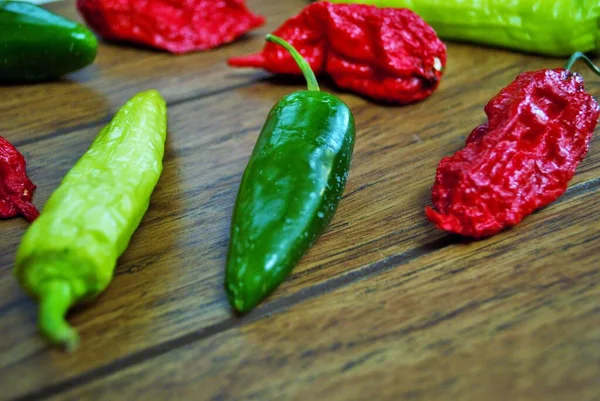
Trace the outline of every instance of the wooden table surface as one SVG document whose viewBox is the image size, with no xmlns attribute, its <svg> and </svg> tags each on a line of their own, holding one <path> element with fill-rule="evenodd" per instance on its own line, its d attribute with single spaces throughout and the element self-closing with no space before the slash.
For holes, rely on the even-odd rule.
<svg viewBox="0 0 600 401">
<path fill-rule="evenodd" d="M 560 400 L 600 400 L 600 141 L 597 135 L 564 196 L 510 230 L 483 241 L 466 241 L 437 230 L 424 216 L 438 160 L 462 147 L 471 129 L 484 121 L 483 105 L 521 71 L 562 66 L 564 61 L 462 44 L 448 44 L 449 62 L 440 88 L 424 102 L 404 107 L 384 106 L 338 90 L 325 79 L 323 89 L 337 94 L 350 106 L 356 118 L 357 140 L 352 169 L 344 196 L 332 224 L 283 285 L 257 309 L 243 318 L 233 316 L 222 287 L 231 213 L 241 175 L 268 110 L 281 96 L 303 87 L 302 80 L 275 79 L 263 71 L 227 68 L 225 59 L 261 49 L 264 35 L 306 5 L 306 0 L 249 0 L 250 8 L 268 18 L 268 24 L 238 42 L 210 52 L 178 56 L 132 47 L 102 44 L 95 64 L 57 82 L 28 86 L 0 86 L 0 133 L 24 152 L 32 180 L 39 186 L 33 200 L 41 208 L 62 178 L 120 106 L 138 91 L 156 87 L 168 101 L 169 130 L 163 175 L 153 195 L 151 207 L 118 266 L 110 287 L 95 303 L 75 309 L 68 317 L 82 337 L 80 349 L 71 355 L 47 346 L 36 331 L 36 304 L 23 293 L 11 274 L 16 248 L 28 224 L 21 218 L 0 223 L 0 399 L 103 400 Z M 600 96 L 600 79 L 579 66 L 591 95 Z M 73 18 L 79 18 L 71 0 L 48 8 Z"/>
</svg>

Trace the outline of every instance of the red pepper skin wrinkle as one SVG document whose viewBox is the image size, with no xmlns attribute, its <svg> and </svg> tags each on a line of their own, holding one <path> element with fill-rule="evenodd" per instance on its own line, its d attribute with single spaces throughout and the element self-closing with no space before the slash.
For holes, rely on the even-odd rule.
<svg viewBox="0 0 600 401">
<path fill-rule="evenodd" d="M 87 23 L 94 31 L 107 40 L 123 41 L 146 45 L 178 54 L 206 50 L 234 41 L 245 33 L 264 24 L 265 18 L 251 13 L 245 5 L 245 0 L 81 0 L 77 0 L 77 7 Z"/>
<path fill-rule="evenodd" d="M 2 137 L 0 137 L 0 219 L 6 219 L 22 215 L 30 222 L 34 221 L 38 217 L 39 212 L 31 202 L 34 191 L 36 187 L 29 179 L 26 174 L 26 163 L 22 154 L 10 143 Z"/>
<path fill-rule="evenodd" d="M 433 29 L 416 14 L 408 9 L 382 8 L 359 4 L 334 4 L 323 1 L 308 5 L 296 16 L 288 20 L 272 33 L 291 43 L 304 57 L 317 75 L 328 74 L 338 86 L 375 100 L 403 104 L 419 101 L 431 95 L 438 86 L 446 63 L 446 48 Z M 260 53 L 228 59 L 229 66 L 263 68 L 273 73 L 300 75 L 300 71 L 290 55 L 281 48 L 268 42 Z"/>
<path fill-rule="evenodd" d="M 426 208 L 426 216 L 441 229 L 465 236 L 477 238 L 490 236 L 519 223 L 522 219 L 536 210 L 554 201 L 564 193 L 579 163 L 586 155 L 592 135 L 598 122 L 600 108 L 592 96 L 585 92 L 582 76 L 562 69 L 555 69 L 522 73 L 486 105 L 485 110 L 489 122 L 476 128 L 467 139 L 465 148 L 441 160 L 438 166 L 432 193 L 433 208 Z"/>
</svg>

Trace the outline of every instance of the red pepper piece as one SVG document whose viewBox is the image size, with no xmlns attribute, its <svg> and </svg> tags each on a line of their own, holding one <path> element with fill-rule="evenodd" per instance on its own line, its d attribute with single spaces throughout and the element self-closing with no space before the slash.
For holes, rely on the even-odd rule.
<svg viewBox="0 0 600 401">
<path fill-rule="evenodd" d="M 430 95 L 438 86 L 446 61 L 446 48 L 433 29 L 416 14 L 408 9 L 384 8 L 359 4 L 334 4 L 324 1 L 308 5 L 296 16 L 288 20 L 273 33 L 289 42 L 302 54 L 316 74 L 328 73 L 339 87 L 347 89 L 373 99 L 403 104 L 419 101 Z M 261 52 L 250 56 L 232 58 L 228 60 L 230 66 L 263 68 L 274 73 L 301 75 L 300 70 L 288 52 L 272 43 L 267 43 Z"/>
<path fill-rule="evenodd" d="M 264 24 L 264 17 L 253 14 L 247 9 L 244 0 L 143 0 L 77 0 L 77 7 L 89 26 L 105 39 L 132 42 L 166 50 L 172 53 L 177 54 L 210 49 L 233 41 L 248 31 Z"/>
<path fill-rule="evenodd" d="M 474 129 L 466 141 L 466 147 L 449 157 L 443 158 L 438 165 L 435 183 L 432 189 L 432 200 L 437 211 L 427 206 L 426 216 L 441 229 L 462 235 L 477 238 L 493 235 L 504 229 L 515 225 L 532 212 L 554 201 L 564 193 L 580 161 L 585 157 L 600 114 L 600 108 L 594 98 L 585 91 L 582 77 L 565 69 L 548 69 L 521 74 L 485 106 L 488 122 Z"/>
<path fill-rule="evenodd" d="M 39 213 L 35 206 L 31 203 L 33 192 L 36 187 L 29 179 L 26 174 L 26 163 L 24 157 L 12 144 L 2 137 L 0 137 L 0 218 L 5 220 L 22 214 L 30 223 L 38 217 Z"/>
</svg>

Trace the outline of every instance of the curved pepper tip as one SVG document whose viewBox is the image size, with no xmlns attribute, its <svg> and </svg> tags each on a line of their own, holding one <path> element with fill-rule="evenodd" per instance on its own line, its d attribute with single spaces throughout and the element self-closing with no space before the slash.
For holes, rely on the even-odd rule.
<svg viewBox="0 0 600 401">
<path fill-rule="evenodd" d="M 136 97 L 143 98 L 147 100 L 157 100 L 163 102 L 164 102 L 164 99 L 161 94 L 157 89 L 148 89 L 144 91 L 138 93 L 133 97 Z"/>
<path fill-rule="evenodd" d="M 456 233 L 461 234 L 461 230 L 456 227 L 456 222 L 453 216 L 449 216 L 441 214 L 431 207 L 427 206 L 425 210 L 426 217 L 440 229 L 443 230 Z"/>
<path fill-rule="evenodd" d="M 67 312 L 73 302 L 72 292 L 68 282 L 60 279 L 56 279 L 45 284 L 40 295 L 40 303 L 39 326 L 40 330 L 48 340 L 54 344 L 62 346 L 68 351 L 71 352 L 75 350 L 79 343 L 79 337 L 77 333 L 67 322 L 65 318 Z"/>
<path fill-rule="evenodd" d="M 227 280 L 225 284 L 225 288 L 228 300 L 231 306 L 234 310 L 236 314 L 241 315 L 246 314 L 256 307 L 258 304 L 264 297 L 258 297 L 252 296 L 252 292 L 243 291 L 243 286 L 238 283 L 232 283 Z"/>
<path fill-rule="evenodd" d="M 228 59 L 227 62 L 228 65 L 234 67 L 250 67 L 261 68 L 265 67 L 265 59 L 262 53 L 255 53 L 257 54 L 246 55 L 248 56 L 233 57 Z"/>
<path fill-rule="evenodd" d="M 244 301 L 242 299 L 238 298 L 232 298 L 229 300 L 231 305 L 236 313 L 242 315 L 248 313 L 252 308 L 245 305 Z"/>
<path fill-rule="evenodd" d="M 248 312 L 251 308 L 249 308 L 247 303 L 244 302 L 242 298 L 238 296 L 238 292 L 235 287 L 226 282 L 225 288 L 227 296 L 229 303 L 234 310 L 238 314 L 244 314 Z"/>
</svg>

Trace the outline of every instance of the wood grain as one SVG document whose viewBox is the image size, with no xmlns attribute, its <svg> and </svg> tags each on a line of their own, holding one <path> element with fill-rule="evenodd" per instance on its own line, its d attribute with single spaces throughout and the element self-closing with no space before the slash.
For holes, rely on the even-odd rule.
<svg viewBox="0 0 600 401">
<path fill-rule="evenodd" d="M 71 319 L 83 337 L 82 347 L 76 355 L 66 355 L 46 347 L 35 330 L 35 305 L 26 299 L 8 272 L 24 225 L 19 221 L 7 222 L 14 229 L 9 237 L 12 241 L 1 256 L 0 309 L 4 311 L 0 324 L 0 329 L 9 333 L 0 348 L 0 383 L 12 383 L 10 396 L 17 396 L 68 380 L 102 367 L 114 360 L 192 333 L 239 323 L 231 315 L 222 291 L 222 277 L 230 214 L 240 176 L 265 115 L 276 100 L 300 86 L 293 84 L 279 85 L 269 82 L 177 105 L 169 109 L 170 131 L 164 174 L 153 198 L 153 205 L 118 269 L 118 275 L 107 292 L 96 304 L 73 313 Z M 427 253 L 432 242 L 444 236 L 426 221 L 423 215 L 437 160 L 462 146 L 466 133 L 462 125 L 473 127 L 482 121 L 482 105 L 519 70 L 510 66 L 489 77 L 490 89 L 482 90 L 480 83 L 458 74 L 451 67 L 448 80 L 436 95 L 426 102 L 400 109 L 374 105 L 354 96 L 343 95 L 355 114 L 359 129 L 353 169 L 344 200 L 330 229 L 272 299 L 301 299 L 311 286 L 336 276 L 341 276 L 393 255 L 404 254 L 410 259 Z M 35 200 L 40 206 L 97 133 L 98 126 L 25 145 L 22 150 L 36 163 L 29 163 L 32 177 L 40 186 Z M 594 141 L 590 154 L 574 181 L 574 185 L 594 177 L 600 158 Z M 474 52 L 469 46 L 451 48 L 451 55 L 459 60 Z M 481 51 L 482 69 L 493 69 L 496 61 L 485 56 L 490 51 Z M 477 107 L 457 100 L 457 93 L 478 103 Z M 223 104 L 236 104 L 235 113 L 223 113 Z M 465 116 L 460 121 L 452 122 L 458 112 Z M 431 109 L 438 110 L 433 120 Z"/>
<path fill-rule="evenodd" d="M 489 259 L 479 259 L 470 246 L 452 245 L 458 240 L 438 231 L 423 217 L 438 160 L 462 147 L 470 130 L 484 120 L 482 109 L 486 102 L 521 71 L 561 65 L 562 61 L 450 43 L 448 68 L 438 92 L 424 102 L 404 107 L 374 104 L 351 94 L 339 93 L 328 80 L 322 80 L 322 87 L 341 96 L 350 105 L 357 122 L 357 143 L 352 170 L 344 199 L 330 228 L 273 296 L 255 312 L 242 319 L 232 316 L 222 290 L 223 273 L 230 215 L 241 174 L 269 108 L 285 94 L 303 87 L 300 80 L 265 79 L 266 73 L 225 68 L 224 59 L 261 48 L 262 35 L 305 4 L 298 0 L 278 3 L 268 0 L 249 1 L 253 10 L 271 17 L 269 25 L 246 40 L 213 52 L 176 57 L 141 49 L 102 44 L 97 64 L 58 83 L 30 86 L 2 87 L 0 129 L 27 156 L 31 178 L 38 186 L 34 202 L 41 207 L 63 176 L 85 150 L 104 123 L 128 97 L 152 83 L 169 101 L 169 133 L 164 173 L 152 199 L 152 205 L 130 247 L 121 260 L 113 283 L 96 303 L 75 309 L 69 318 L 82 335 L 82 348 L 72 356 L 50 348 L 41 340 L 35 328 L 36 306 L 20 290 L 10 273 L 18 244 L 27 224 L 18 219 L 2 222 L 0 250 L 0 368 L 0 399 L 33 399 L 54 394 L 99 380 L 117 370 L 150 369 L 151 363 L 181 352 L 182 347 L 201 349 L 213 341 L 229 341 L 227 336 L 256 326 L 255 335 L 260 337 L 260 324 L 267 316 L 285 311 L 289 324 L 303 327 L 314 323 L 307 312 L 296 316 L 294 304 L 313 305 L 357 286 L 381 286 L 380 274 L 398 265 L 411 276 L 420 274 L 418 266 L 441 253 L 485 273 Z M 581 197 L 588 187 L 595 188 L 600 164 L 600 141 L 595 139 L 572 184 L 568 200 L 574 211 L 590 199 Z M 502 235 L 505 241 L 517 244 L 529 230 L 525 225 Z M 600 82 L 582 69 L 589 92 L 599 96 Z M 562 251 L 563 265 L 580 259 L 579 249 Z M 218 373 L 211 379 L 217 388 L 226 388 L 227 374 Z M 551 206 L 530 219 L 552 221 Z M 72 1 L 51 7 L 73 16 Z M 498 256 L 507 263 L 519 261 L 520 253 Z M 356 327 L 369 328 L 369 318 L 357 316 Z M 447 301 L 450 306 L 465 300 L 451 292 Z M 493 252 L 504 252 L 498 242 L 486 242 Z M 555 255 L 547 252 L 537 263 L 553 262 Z M 362 309 L 358 298 L 347 298 L 347 304 Z M 228 371 L 224 361 L 215 365 L 215 373 Z M 270 396 L 269 379 L 258 385 Z M 437 287 L 431 287 L 435 298 L 447 294 Z M 103 385 L 101 394 L 110 394 L 109 384 Z M 232 370 L 240 362 L 230 355 Z M 591 247 L 598 246 L 598 239 L 592 235 Z M 224 355 L 234 345 L 219 350 Z M 236 390 L 228 395 L 246 393 Z"/>
<path fill-rule="evenodd" d="M 596 206 L 600 192 L 600 179 L 588 186 L 582 185 L 559 202 L 532 216 L 519 227 L 485 241 L 454 244 L 405 264 L 390 265 L 384 273 L 374 276 L 369 275 L 354 283 L 295 306 L 286 311 L 182 347 L 56 397 L 62 400 L 190 399 L 205 400 L 304 400 L 308 399 L 375 400 L 597 400 L 600 396 L 600 273 L 600 233 L 588 228 L 600 226 L 600 209 Z"/>
<path fill-rule="evenodd" d="M 240 70 L 227 67 L 226 62 L 228 58 L 253 52 L 261 48 L 264 42 L 264 35 L 279 26 L 285 18 L 301 9 L 304 4 L 303 0 L 293 0 L 282 2 L 274 2 L 267 0 L 254 0 L 249 3 L 252 10 L 267 17 L 266 25 L 249 33 L 238 42 L 209 51 L 176 56 L 144 48 L 112 44 L 101 42 L 96 60 L 91 66 L 53 82 L 30 85 L 0 85 L 1 100 L 0 105 L 0 134 L 18 145 L 39 138 L 57 136 L 74 129 L 93 125 L 101 121 L 106 122 L 125 101 L 139 91 L 152 88 L 159 90 L 170 105 L 251 84 L 264 78 L 266 74 L 257 70 Z M 72 0 L 46 5 L 51 11 L 82 22 Z"/>
</svg>

